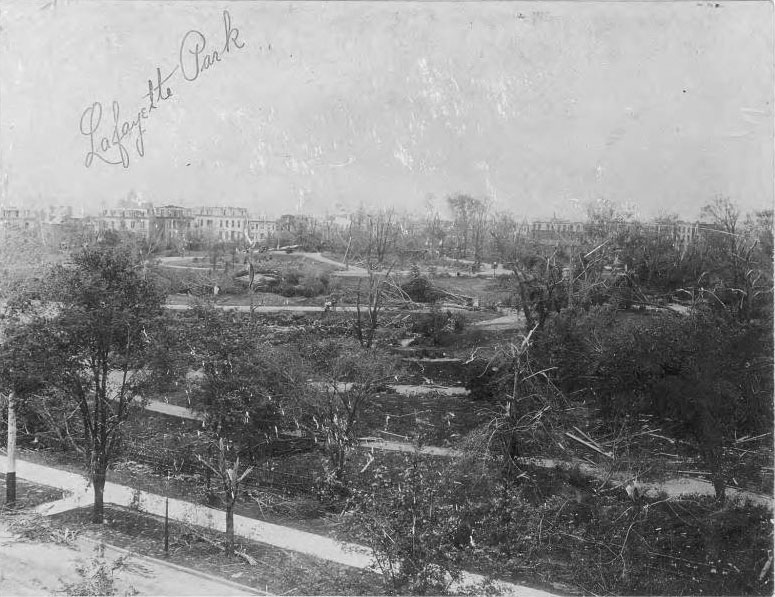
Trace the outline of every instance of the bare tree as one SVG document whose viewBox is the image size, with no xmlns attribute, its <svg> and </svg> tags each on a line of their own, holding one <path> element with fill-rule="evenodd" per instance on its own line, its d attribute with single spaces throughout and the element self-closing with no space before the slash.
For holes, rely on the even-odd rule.
<svg viewBox="0 0 775 597">
<path fill-rule="evenodd" d="M 380 275 L 376 273 L 369 267 L 367 275 L 367 286 L 364 297 L 361 288 L 363 279 L 359 279 L 356 296 L 355 336 L 363 348 L 372 348 L 379 321 L 379 316 L 383 308 L 386 288 L 390 287 L 389 278 L 392 269 L 392 265 L 384 274 Z M 363 310 L 363 298 L 367 302 Z"/>
<path fill-rule="evenodd" d="M 702 218 L 715 227 L 732 235 L 736 233 L 740 212 L 738 206 L 732 202 L 730 198 L 722 196 L 717 196 L 709 203 L 702 207 L 701 212 Z"/>
<path fill-rule="evenodd" d="M 254 467 L 248 466 L 240 473 L 240 462 L 239 449 L 230 442 L 226 441 L 222 436 L 212 440 L 212 444 L 216 449 L 215 458 L 209 459 L 199 456 L 199 460 L 210 470 L 215 473 L 221 483 L 226 511 L 226 555 L 230 557 L 234 555 L 235 551 L 234 520 L 234 506 L 239 495 L 240 485 L 252 471 Z"/>
<path fill-rule="evenodd" d="M 367 263 L 371 263 L 372 254 L 376 259 L 376 263 L 382 264 L 387 254 L 395 245 L 397 237 L 399 232 L 399 228 L 394 221 L 396 211 L 392 208 L 377 211 L 376 215 L 368 215 Z"/>
</svg>

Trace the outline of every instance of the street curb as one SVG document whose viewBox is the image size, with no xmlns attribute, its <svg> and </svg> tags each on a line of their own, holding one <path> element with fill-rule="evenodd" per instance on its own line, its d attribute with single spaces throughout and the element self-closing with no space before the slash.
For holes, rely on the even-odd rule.
<svg viewBox="0 0 775 597">
<path fill-rule="evenodd" d="M 138 559 L 156 563 L 171 568 L 180 572 L 191 574 L 209 581 L 226 585 L 241 590 L 258 595 L 268 596 L 273 594 L 243 584 L 187 567 L 147 555 L 140 554 L 122 547 L 116 546 L 102 540 L 98 540 L 88 536 L 80 535 L 78 539 L 83 540 L 96 546 L 103 545 L 111 549 Z"/>
</svg>

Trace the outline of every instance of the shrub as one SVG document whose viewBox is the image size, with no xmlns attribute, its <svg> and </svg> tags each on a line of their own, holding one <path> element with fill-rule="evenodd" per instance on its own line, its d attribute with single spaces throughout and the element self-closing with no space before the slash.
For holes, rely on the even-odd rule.
<svg viewBox="0 0 775 597">
<path fill-rule="evenodd" d="M 299 284 L 301 277 L 299 271 L 289 269 L 285 269 L 282 273 L 282 281 L 286 284 L 290 286 L 294 286 Z"/>
<path fill-rule="evenodd" d="M 420 276 L 411 279 L 402 285 L 402 289 L 409 297 L 413 301 L 423 303 L 431 303 L 437 301 L 442 297 L 442 293 L 435 289 L 428 279 Z"/>
</svg>

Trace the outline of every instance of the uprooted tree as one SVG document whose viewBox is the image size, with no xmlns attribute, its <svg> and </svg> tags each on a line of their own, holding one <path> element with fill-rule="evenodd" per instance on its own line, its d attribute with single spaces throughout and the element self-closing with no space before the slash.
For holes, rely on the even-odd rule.
<svg viewBox="0 0 775 597">
<path fill-rule="evenodd" d="M 55 396 L 65 417 L 60 423 L 64 426 L 69 442 L 86 460 L 94 491 L 93 522 L 103 523 L 103 496 L 108 466 L 117 454 L 126 422 L 138 406 L 138 394 L 153 373 L 146 369 L 162 324 L 163 294 L 141 274 L 141 266 L 127 253 L 117 248 L 89 248 L 74 254 L 69 264 L 52 268 L 34 291 L 18 297 L 14 307 L 16 315 L 3 348 L 3 371 L 10 372 L 12 385 L 35 386 L 35 392 L 19 392 L 17 399 L 35 401 L 41 396 Z"/>
</svg>

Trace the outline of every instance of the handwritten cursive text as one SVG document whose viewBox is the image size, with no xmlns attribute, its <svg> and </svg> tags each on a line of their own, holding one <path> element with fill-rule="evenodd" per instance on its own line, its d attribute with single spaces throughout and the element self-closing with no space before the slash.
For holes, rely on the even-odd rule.
<svg viewBox="0 0 775 597">
<path fill-rule="evenodd" d="M 129 167 L 133 140 L 134 151 L 140 158 L 145 155 L 144 135 L 146 131 L 144 124 L 152 112 L 174 96 L 170 81 L 179 69 L 185 81 L 196 81 L 202 73 L 221 61 L 224 56 L 245 46 L 245 42 L 240 39 L 240 30 L 233 25 L 230 13 L 225 9 L 222 14 L 225 39 L 220 49 L 211 49 L 207 47 L 207 40 L 200 31 L 190 30 L 183 36 L 179 50 L 179 64 L 165 76 L 160 68 L 156 68 L 156 80 L 147 79 L 147 92 L 142 96 L 148 100 L 148 104 L 137 112 L 136 117 L 130 120 L 122 120 L 120 116 L 120 106 L 118 101 L 112 101 L 112 123 L 103 124 L 103 105 L 99 102 L 94 102 L 83 111 L 80 118 L 80 134 L 88 138 L 89 148 L 85 156 L 84 164 L 88 168 L 97 160 L 107 164 Z"/>
<path fill-rule="evenodd" d="M 200 31 L 191 30 L 186 33 L 181 42 L 179 54 L 179 64 L 184 80 L 191 82 L 197 80 L 200 74 L 222 60 L 222 56 L 230 53 L 234 48 L 239 49 L 243 48 L 245 43 L 239 40 L 239 29 L 233 26 L 229 12 L 224 9 L 223 16 L 225 35 L 225 41 L 221 49 L 207 49 L 207 42 L 205 37 Z"/>
<path fill-rule="evenodd" d="M 107 136 L 103 134 L 100 138 L 98 131 L 102 122 L 103 110 L 100 102 L 95 102 L 84 110 L 81 116 L 80 125 L 80 133 L 89 138 L 90 148 L 85 157 L 85 167 L 90 167 L 95 157 L 105 163 L 116 165 L 121 164 L 124 168 L 128 168 L 130 163 L 129 152 L 125 144 L 127 137 L 134 136 L 134 146 L 138 155 L 142 157 L 144 153 L 144 134 L 143 121 L 149 117 L 144 107 L 139 111 L 136 118 L 130 121 L 120 121 L 120 107 L 117 101 L 112 102 L 112 129 Z"/>
</svg>

